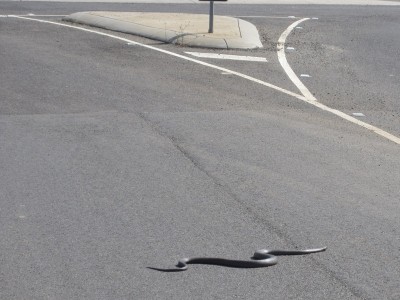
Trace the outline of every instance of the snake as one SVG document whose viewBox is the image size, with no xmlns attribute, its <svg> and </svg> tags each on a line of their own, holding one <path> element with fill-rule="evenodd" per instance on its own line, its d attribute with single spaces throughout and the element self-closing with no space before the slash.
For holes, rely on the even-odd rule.
<svg viewBox="0 0 400 300">
<path fill-rule="evenodd" d="M 176 265 L 176 269 L 168 269 L 150 268 L 150 269 L 167 272 L 173 272 L 186 271 L 189 264 L 199 264 L 214 265 L 237 268 L 258 268 L 272 266 L 278 263 L 278 256 L 295 255 L 304 255 L 308 254 L 321 252 L 325 251 L 327 247 L 310 249 L 300 250 L 269 250 L 265 249 L 257 250 L 251 258 L 251 260 L 238 260 L 221 258 L 213 257 L 198 257 L 186 258 L 180 259 Z"/>
</svg>

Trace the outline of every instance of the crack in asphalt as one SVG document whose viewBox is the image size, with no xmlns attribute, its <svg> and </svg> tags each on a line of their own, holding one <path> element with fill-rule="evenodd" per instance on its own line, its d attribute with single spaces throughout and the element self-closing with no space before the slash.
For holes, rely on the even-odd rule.
<svg viewBox="0 0 400 300">
<path fill-rule="evenodd" d="M 187 150 L 178 142 L 177 138 L 163 131 L 161 127 L 151 121 L 146 115 L 149 113 L 138 112 L 137 115 L 140 118 L 158 135 L 169 140 L 175 149 L 177 149 L 182 155 L 187 160 L 197 169 L 204 174 L 222 191 L 231 197 L 246 213 L 250 215 L 255 222 L 260 224 L 276 234 L 281 239 L 291 247 L 297 248 L 295 243 L 289 236 L 289 235 L 266 219 L 254 209 L 247 205 L 229 186 L 226 182 L 214 175 L 203 166 L 197 157 L 192 154 Z M 341 277 L 327 266 L 313 257 L 308 258 L 322 271 L 327 274 L 330 278 L 346 288 L 351 294 L 357 298 L 365 300 L 372 299 L 363 294 L 361 290 L 347 282 L 346 279 Z"/>
</svg>

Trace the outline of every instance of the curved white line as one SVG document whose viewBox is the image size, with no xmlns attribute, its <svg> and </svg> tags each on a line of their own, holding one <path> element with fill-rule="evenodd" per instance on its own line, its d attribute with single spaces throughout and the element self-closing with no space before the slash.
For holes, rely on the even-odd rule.
<svg viewBox="0 0 400 300">
<path fill-rule="evenodd" d="M 277 52 L 279 61 L 282 67 L 290 79 L 294 84 L 300 91 L 305 98 L 302 100 L 315 106 L 323 110 L 331 113 L 339 117 L 371 131 L 397 144 L 400 144 L 400 138 L 389 133 L 379 128 L 369 124 L 361 121 L 343 112 L 329 107 L 319 102 L 312 94 L 308 89 L 301 81 L 291 68 L 287 61 L 285 53 L 285 47 L 286 39 L 293 29 L 301 23 L 310 19 L 308 18 L 304 18 L 293 23 L 283 32 L 278 41 L 277 48 Z"/>
<path fill-rule="evenodd" d="M 288 63 L 286 58 L 285 51 L 285 45 L 286 39 L 293 29 L 301 23 L 310 19 L 308 18 L 304 18 L 293 23 L 283 32 L 278 41 L 277 48 L 278 59 L 281 65 L 291 80 L 305 97 L 310 101 L 317 101 L 316 99 L 303 83 L 302 83 L 298 77 L 294 72 Z"/>
<path fill-rule="evenodd" d="M 215 65 L 208 63 L 189 57 L 185 56 L 172 52 L 152 46 L 144 44 L 131 40 L 114 35 L 85 28 L 51 21 L 44 20 L 33 18 L 24 17 L 15 15 L 9 15 L 9 17 L 13 17 L 15 18 L 34 21 L 43 23 L 56 25 L 69 28 L 75 29 L 100 35 L 123 41 L 128 43 L 146 48 L 166 54 L 176 57 L 199 64 L 205 66 L 225 72 L 229 72 L 231 74 L 251 81 L 268 87 L 291 96 L 292 96 L 301 100 L 305 100 L 303 96 L 290 91 L 279 87 L 269 83 L 241 73 Z"/>
</svg>

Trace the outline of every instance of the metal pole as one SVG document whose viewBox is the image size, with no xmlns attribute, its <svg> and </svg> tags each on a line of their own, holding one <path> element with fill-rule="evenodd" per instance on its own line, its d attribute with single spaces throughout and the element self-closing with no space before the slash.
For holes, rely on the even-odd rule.
<svg viewBox="0 0 400 300">
<path fill-rule="evenodd" d="M 209 33 L 213 33 L 213 27 L 214 11 L 214 1 L 210 1 L 210 8 L 209 25 L 209 31 L 208 31 Z"/>
</svg>

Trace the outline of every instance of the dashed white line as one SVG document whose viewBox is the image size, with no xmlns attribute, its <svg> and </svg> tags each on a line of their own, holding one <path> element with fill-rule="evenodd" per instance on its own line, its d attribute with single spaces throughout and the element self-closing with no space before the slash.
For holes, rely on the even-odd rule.
<svg viewBox="0 0 400 300">
<path fill-rule="evenodd" d="M 362 113 L 360 112 L 356 112 L 351 114 L 354 116 L 359 117 L 364 117 L 366 116 Z"/>
<path fill-rule="evenodd" d="M 308 78 L 312 77 L 308 74 L 300 74 L 300 77 Z"/>
<path fill-rule="evenodd" d="M 263 62 L 267 62 L 267 59 L 263 57 L 243 56 L 235 55 L 231 55 L 215 53 L 210 53 L 190 52 L 184 52 L 192 56 L 204 58 L 219 59 L 229 60 L 246 61 Z"/>
</svg>

